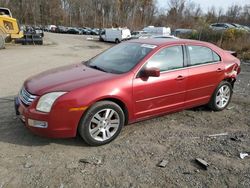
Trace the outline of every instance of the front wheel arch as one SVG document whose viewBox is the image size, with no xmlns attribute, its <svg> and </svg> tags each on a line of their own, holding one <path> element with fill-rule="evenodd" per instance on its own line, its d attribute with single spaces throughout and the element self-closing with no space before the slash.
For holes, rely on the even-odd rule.
<svg viewBox="0 0 250 188">
<path fill-rule="evenodd" d="M 120 106 L 121 110 L 122 109 L 125 116 L 125 125 L 129 124 L 128 123 L 129 115 L 128 109 L 124 102 L 118 99 L 114 98 L 104 98 L 106 99 L 102 99 L 96 102 L 105 101 L 110 101 L 115 103 Z"/>
<path fill-rule="evenodd" d="M 111 101 L 106 100 L 102 100 L 96 102 L 88 108 L 89 109 L 85 111 L 80 120 L 78 125 L 77 132 L 85 141 L 88 144 L 93 146 L 97 146 L 109 143 L 110 142 L 116 138 L 119 134 L 122 128 L 125 123 L 125 115 L 122 109 L 118 104 Z M 120 120 L 120 124 L 118 128 L 113 136 L 106 140 L 100 141 L 96 140 L 92 137 L 91 136 L 92 132 L 91 134 L 88 129 L 89 123 L 93 117 L 94 117 L 96 112 L 99 113 L 98 110 L 101 110 L 105 105 L 105 107 L 109 106 L 109 108 L 114 109 Z M 100 125 L 97 125 L 97 129 L 98 127 Z M 100 127 L 99 130 L 101 129 Z"/>
<path fill-rule="evenodd" d="M 94 101 L 88 104 L 84 104 L 81 106 L 86 106 L 87 108 L 88 109 L 84 110 L 79 119 L 78 122 L 75 127 L 75 135 L 78 135 L 79 133 L 79 126 L 83 117 L 94 104 L 98 102 L 104 101 L 108 101 L 116 103 L 123 111 L 125 117 L 125 121 L 124 125 L 127 125 L 129 122 L 130 116 L 131 116 L 133 115 L 129 113 L 128 108 L 124 101 L 118 98 L 110 97 L 107 96 L 102 98 L 97 99 Z"/>
<path fill-rule="evenodd" d="M 117 104 L 122 109 L 125 116 L 125 125 L 127 125 L 129 121 L 129 117 L 130 117 L 127 105 L 120 99 L 111 97 L 104 97 L 106 98 L 102 98 L 95 101 L 91 103 L 88 107 L 86 111 L 85 110 L 82 116 L 87 112 L 87 110 L 91 108 L 95 103 L 103 101 L 108 101 L 113 102 Z"/>
</svg>

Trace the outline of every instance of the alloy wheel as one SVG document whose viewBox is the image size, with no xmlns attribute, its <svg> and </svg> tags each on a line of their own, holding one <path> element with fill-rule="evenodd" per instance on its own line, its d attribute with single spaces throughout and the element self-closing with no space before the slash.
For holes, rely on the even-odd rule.
<svg viewBox="0 0 250 188">
<path fill-rule="evenodd" d="M 224 108 L 228 103 L 230 99 L 230 91 L 231 93 L 229 86 L 227 85 L 223 85 L 218 91 L 216 95 L 216 104 L 218 108 Z"/>
<path fill-rule="evenodd" d="M 92 138 L 96 140 L 97 141 L 105 141 L 111 138 L 114 136 L 118 129 L 120 124 L 120 118 L 118 114 L 115 110 L 107 108 L 99 111 L 93 116 L 89 124 L 89 132 Z"/>
</svg>

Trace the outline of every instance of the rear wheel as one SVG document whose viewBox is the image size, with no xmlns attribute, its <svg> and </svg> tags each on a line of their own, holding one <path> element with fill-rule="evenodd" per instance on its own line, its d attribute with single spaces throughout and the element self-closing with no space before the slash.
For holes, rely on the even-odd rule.
<svg viewBox="0 0 250 188">
<path fill-rule="evenodd" d="M 116 39 L 115 42 L 116 44 L 120 43 L 119 39 Z"/>
<path fill-rule="evenodd" d="M 115 139 L 119 134 L 123 126 L 125 121 L 125 117 L 123 111 L 120 107 L 119 105 L 110 101 L 100 101 L 93 105 L 84 115 L 80 123 L 78 130 L 81 136 L 85 141 L 87 143 L 94 146 L 103 145 L 108 143 Z"/>
<path fill-rule="evenodd" d="M 226 108 L 228 105 L 231 99 L 233 91 L 232 89 L 232 85 L 228 82 L 226 81 L 222 81 L 216 89 L 209 103 L 209 107 L 213 110 L 216 111 L 220 111 Z"/>
</svg>

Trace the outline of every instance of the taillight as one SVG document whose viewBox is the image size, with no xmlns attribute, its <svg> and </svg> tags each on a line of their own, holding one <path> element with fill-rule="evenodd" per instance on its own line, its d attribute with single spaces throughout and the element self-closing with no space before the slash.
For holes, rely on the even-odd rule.
<svg viewBox="0 0 250 188">
<path fill-rule="evenodd" d="M 237 73 L 238 75 L 241 71 L 240 65 L 239 67 L 238 65 L 236 69 Z"/>
<path fill-rule="evenodd" d="M 236 63 L 234 67 L 234 71 L 238 72 L 236 73 L 239 74 L 241 70 L 240 66 L 240 62 L 239 59 L 237 63 Z"/>
</svg>

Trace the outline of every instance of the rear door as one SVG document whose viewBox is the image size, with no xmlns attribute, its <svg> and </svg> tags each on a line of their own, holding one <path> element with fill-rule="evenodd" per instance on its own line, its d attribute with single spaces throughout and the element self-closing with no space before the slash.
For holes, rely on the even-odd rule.
<svg viewBox="0 0 250 188">
<path fill-rule="evenodd" d="M 188 64 L 188 70 L 187 89 L 185 106 L 186 108 L 195 106 L 205 104 L 209 102 L 210 98 L 218 84 L 223 80 L 224 76 L 224 67 L 221 61 L 221 57 L 215 52 L 211 49 L 207 47 L 196 45 L 187 45 L 186 48 L 189 59 Z"/>
</svg>

